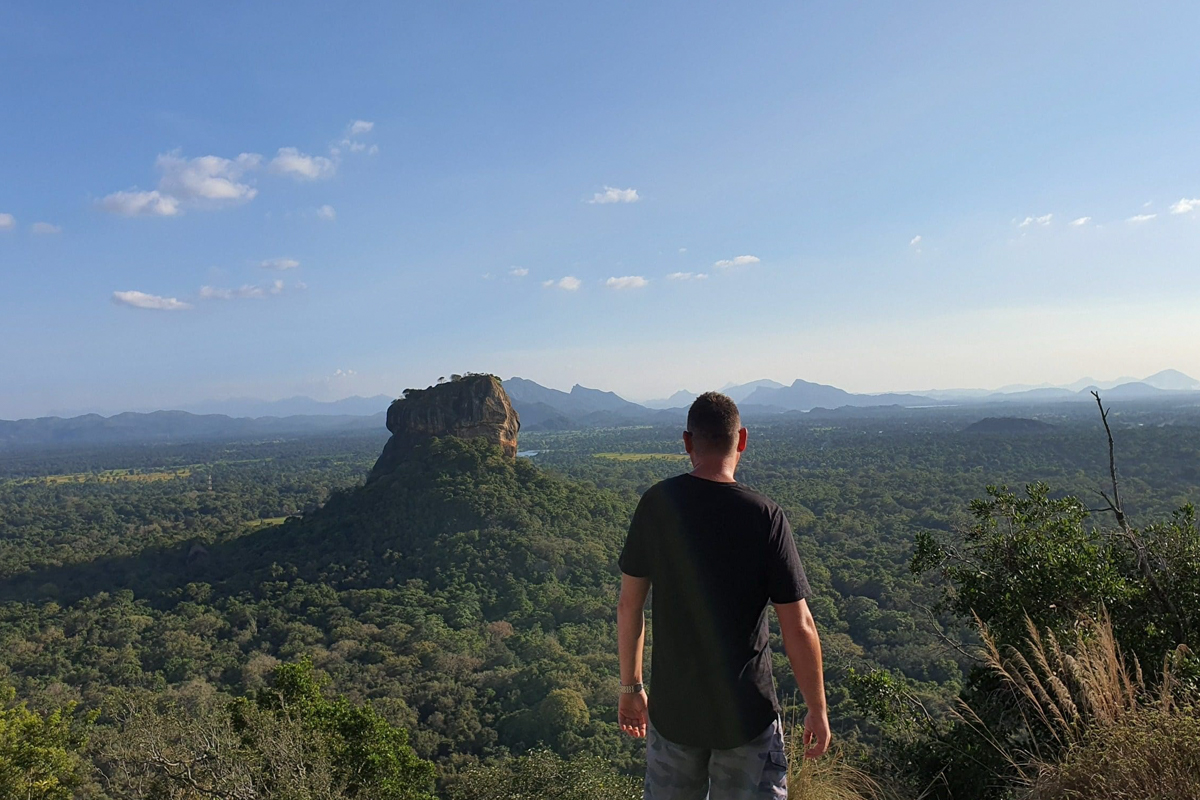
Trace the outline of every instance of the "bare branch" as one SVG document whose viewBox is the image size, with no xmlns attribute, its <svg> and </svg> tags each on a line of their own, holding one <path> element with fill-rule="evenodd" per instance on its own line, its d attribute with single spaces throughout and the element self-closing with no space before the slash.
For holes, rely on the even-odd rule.
<svg viewBox="0 0 1200 800">
<path fill-rule="evenodd" d="M 1183 618 L 1168 592 L 1164 590 L 1153 569 L 1145 543 L 1129 523 L 1121 502 L 1118 483 L 1114 440 L 1108 420 L 1108 410 L 1104 407 L 1098 391 L 1091 391 L 1096 401 L 1108 440 L 1109 463 L 1112 492 L 1111 498 L 1102 489 L 1099 493 L 1117 522 L 1121 535 L 1134 552 L 1139 570 L 1161 607 L 1171 619 L 1179 643 L 1186 643 L 1187 633 Z"/>
</svg>

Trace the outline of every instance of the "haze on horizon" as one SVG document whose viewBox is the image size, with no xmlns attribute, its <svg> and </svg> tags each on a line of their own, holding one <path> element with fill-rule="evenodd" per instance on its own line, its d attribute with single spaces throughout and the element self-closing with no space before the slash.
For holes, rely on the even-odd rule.
<svg viewBox="0 0 1200 800">
<path fill-rule="evenodd" d="M 20 0 L 0 6 L 0 153 L 0 418 L 39 416 L 52 409 L 172 407 L 212 398 L 396 394 L 453 372 L 486 371 L 565 389 L 578 382 L 641 400 L 768 377 L 788 384 L 797 377 L 860 392 L 911 391 L 1145 376 L 1170 367 L 1200 377 L 1200 107 L 1188 102 L 1200 81 L 1197 4 L 1018 3 L 987 9 L 946 2 L 858 5 L 669 3 L 640 7 L 366 5 L 355 15 L 314 3 L 224 9 L 56 7 Z"/>
</svg>

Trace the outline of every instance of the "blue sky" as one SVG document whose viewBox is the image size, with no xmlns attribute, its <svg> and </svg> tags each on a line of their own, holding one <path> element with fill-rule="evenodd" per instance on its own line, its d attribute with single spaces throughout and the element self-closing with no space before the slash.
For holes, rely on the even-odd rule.
<svg viewBox="0 0 1200 800">
<path fill-rule="evenodd" d="M 817 380 L 857 391 L 911 390 L 1144 375 L 1169 367 L 1200 375 L 1200 48 L 1200 4 L 1182 3 L 648 3 L 469 3 L 258 4 L 216 11 L 198 4 L 50 4 L 9 0 L 0 13 L 0 418 L 62 410 L 170 407 L 206 398 L 393 393 L 461 370 L 516 374 L 564 389 L 577 381 L 642 399 L 762 377 Z"/>
</svg>

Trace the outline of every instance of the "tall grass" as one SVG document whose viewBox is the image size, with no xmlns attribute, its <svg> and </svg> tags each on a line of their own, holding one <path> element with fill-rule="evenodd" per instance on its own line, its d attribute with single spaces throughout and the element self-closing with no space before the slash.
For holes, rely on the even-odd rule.
<svg viewBox="0 0 1200 800">
<path fill-rule="evenodd" d="M 1189 655 L 1184 647 L 1167 656 L 1158 686 L 1148 686 L 1138 662 L 1124 659 L 1106 612 L 1096 621 L 1080 626 L 1071 640 L 1063 641 L 1051 632 L 1041 633 L 1027 618 L 1027 636 L 1023 650 L 1011 646 L 1004 651 L 980 622 L 984 660 L 1016 698 L 1024 729 L 1021 735 L 1000 740 L 968 706 L 961 709 L 962 717 L 1003 753 L 1020 777 L 1029 800 L 1066 800 L 1071 797 L 1101 800 L 1200 798 L 1200 723 L 1196 719 L 1195 701 L 1173 677 L 1176 663 Z"/>
<path fill-rule="evenodd" d="M 804 758 L 802 718 L 794 714 L 789 721 L 786 742 L 789 769 L 788 782 L 788 800 L 884 800 L 887 796 L 879 783 L 866 773 L 847 762 L 843 754 L 836 747 L 819 759 L 811 760 Z"/>
</svg>

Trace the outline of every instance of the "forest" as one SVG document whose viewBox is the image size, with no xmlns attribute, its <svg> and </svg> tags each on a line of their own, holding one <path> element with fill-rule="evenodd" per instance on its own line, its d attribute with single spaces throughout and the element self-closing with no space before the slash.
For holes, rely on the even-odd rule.
<svg viewBox="0 0 1200 800">
<path fill-rule="evenodd" d="M 0 796 L 39 798 L 555 798 L 593 800 L 640 797 L 639 742 L 620 736 L 615 723 L 617 554 L 639 494 L 657 480 L 688 469 L 677 428 L 652 426 L 523 434 L 516 462 L 481 440 L 432 439 L 392 474 L 363 486 L 387 431 L 236 441 L 3 451 L 0 464 Z M 1200 624 L 1200 540 L 1191 503 L 1200 495 L 1200 409 L 1145 404 L 1116 406 L 1104 419 L 1096 406 L 1017 409 L 1047 426 L 967 430 L 986 414 L 966 408 L 800 414 L 754 422 L 739 479 L 776 499 L 788 514 L 815 594 L 811 606 L 822 632 L 837 762 L 858 780 L 855 796 L 970 798 L 1102 796 L 1085 784 L 1111 752 L 1096 743 L 1122 725 L 1122 739 L 1165 761 L 1143 767 L 1125 757 L 1109 783 L 1138 787 L 1147 773 L 1163 784 L 1155 797 L 1196 796 L 1186 776 L 1200 769 L 1200 735 L 1190 710 L 1200 672 L 1191 654 Z M 795 715 L 796 688 L 777 636 L 772 635 L 778 690 Z"/>
</svg>

